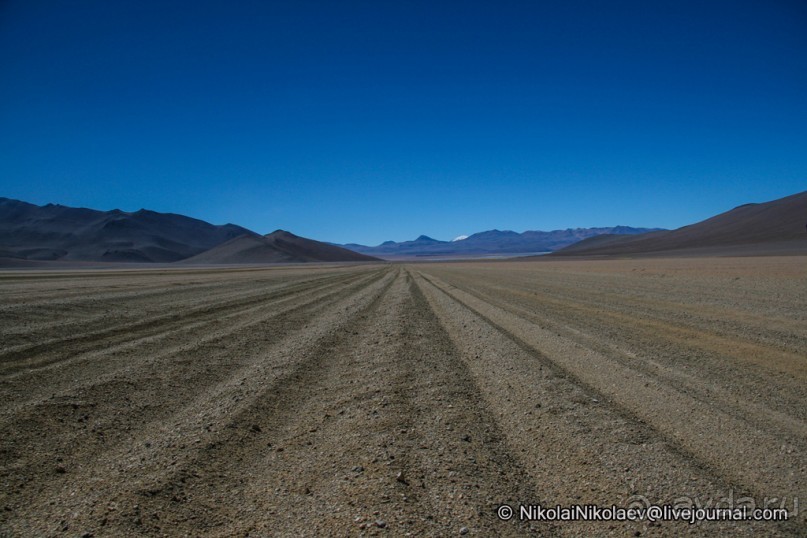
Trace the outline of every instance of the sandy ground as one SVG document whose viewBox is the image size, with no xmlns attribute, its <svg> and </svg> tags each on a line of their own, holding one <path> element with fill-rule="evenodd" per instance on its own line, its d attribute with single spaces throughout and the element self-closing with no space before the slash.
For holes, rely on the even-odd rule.
<svg viewBox="0 0 807 538">
<path fill-rule="evenodd" d="M 497 262 L 319 267 L 0 273 L 0 536 L 56 536 L 543 535 L 553 536 L 806 535 L 807 513 L 796 499 L 807 505 L 807 273 L 803 257 L 531 262 Z M 640 506 L 644 503 L 750 503 L 787 507 L 793 516 L 788 522 L 592 522 L 500 521 L 495 510 L 502 504 Z"/>
</svg>

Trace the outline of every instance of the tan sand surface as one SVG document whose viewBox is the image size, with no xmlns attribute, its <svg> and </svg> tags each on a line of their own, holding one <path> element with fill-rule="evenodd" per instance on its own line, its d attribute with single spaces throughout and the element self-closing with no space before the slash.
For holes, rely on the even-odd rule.
<svg viewBox="0 0 807 538">
<path fill-rule="evenodd" d="M 804 507 L 795 513 L 794 498 L 807 505 L 807 265 L 802 257 L 698 258 L 593 261 L 428 263 L 387 265 L 0 272 L 0 535 L 17 536 L 462 536 L 526 535 L 567 536 L 804 536 L 807 532 Z M 705 505 L 727 497 L 783 505 L 794 514 L 788 522 L 501 522 L 495 512 L 502 503 L 543 505 L 672 503 L 683 498 Z"/>
</svg>

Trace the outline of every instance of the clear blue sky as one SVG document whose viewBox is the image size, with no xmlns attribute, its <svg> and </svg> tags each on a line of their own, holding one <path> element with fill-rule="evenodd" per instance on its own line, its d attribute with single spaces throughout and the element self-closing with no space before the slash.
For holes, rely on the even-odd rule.
<svg viewBox="0 0 807 538">
<path fill-rule="evenodd" d="M 678 227 L 749 201 L 766 201 L 807 189 L 807 4 L 803 0 L 659 1 L 346 1 L 72 1 L 0 0 L 0 196 L 105 209 L 150 209 L 187 214 L 217 223 L 234 222 L 263 233 L 282 228 L 321 240 L 373 244 L 425 234 L 442 239 L 493 228 L 520 230 L 617 225 Z"/>
</svg>

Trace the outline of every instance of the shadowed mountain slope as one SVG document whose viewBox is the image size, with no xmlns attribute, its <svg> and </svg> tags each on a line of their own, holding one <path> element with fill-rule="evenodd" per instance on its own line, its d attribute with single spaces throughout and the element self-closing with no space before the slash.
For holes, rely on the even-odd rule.
<svg viewBox="0 0 807 538">
<path fill-rule="evenodd" d="M 619 236 L 609 235 L 590 238 L 558 251 L 553 256 L 640 254 L 646 253 L 700 249 L 720 249 L 725 252 L 750 253 L 768 253 L 807 252 L 807 191 L 768 202 L 746 204 L 697 223 L 673 230 L 648 233 L 634 236 Z"/>
<path fill-rule="evenodd" d="M 376 258 L 326 243 L 300 237 L 283 230 L 279 230 L 264 236 L 252 233 L 242 235 L 186 260 L 182 263 L 207 264 L 232 264 L 318 262 L 347 262 L 380 261 Z"/>
<path fill-rule="evenodd" d="M 40 206 L 6 198 L 0 198 L 0 257 L 34 260 L 96 261 L 107 262 L 172 262 L 189 257 L 250 231 L 234 224 L 216 225 L 182 215 L 156 212 L 143 209 L 135 212 L 126 212 L 118 210 L 102 211 L 51 204 Z"/>
</svg>

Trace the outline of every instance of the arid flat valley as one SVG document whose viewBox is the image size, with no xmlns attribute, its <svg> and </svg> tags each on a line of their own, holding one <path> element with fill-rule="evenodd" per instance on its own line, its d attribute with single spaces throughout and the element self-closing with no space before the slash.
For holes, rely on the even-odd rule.
<svg viewBox="0 0 807 538">
<path fill-rule="evenodd" d="M 784 257 L 569 260 L 114 270 L 0 272 L 0 536 L 206 536 L 391 535 L 731 536 L 804 535 L 807 531 L 804 506 L 787 522 L 589 522 L 501 521 L 496 512 L 501 504 L 600 505 L 672 504 L 684 498 L 701 505 L 747 499 L 789 509 L 807 496 L 807 257 Z"/>
</svg>

